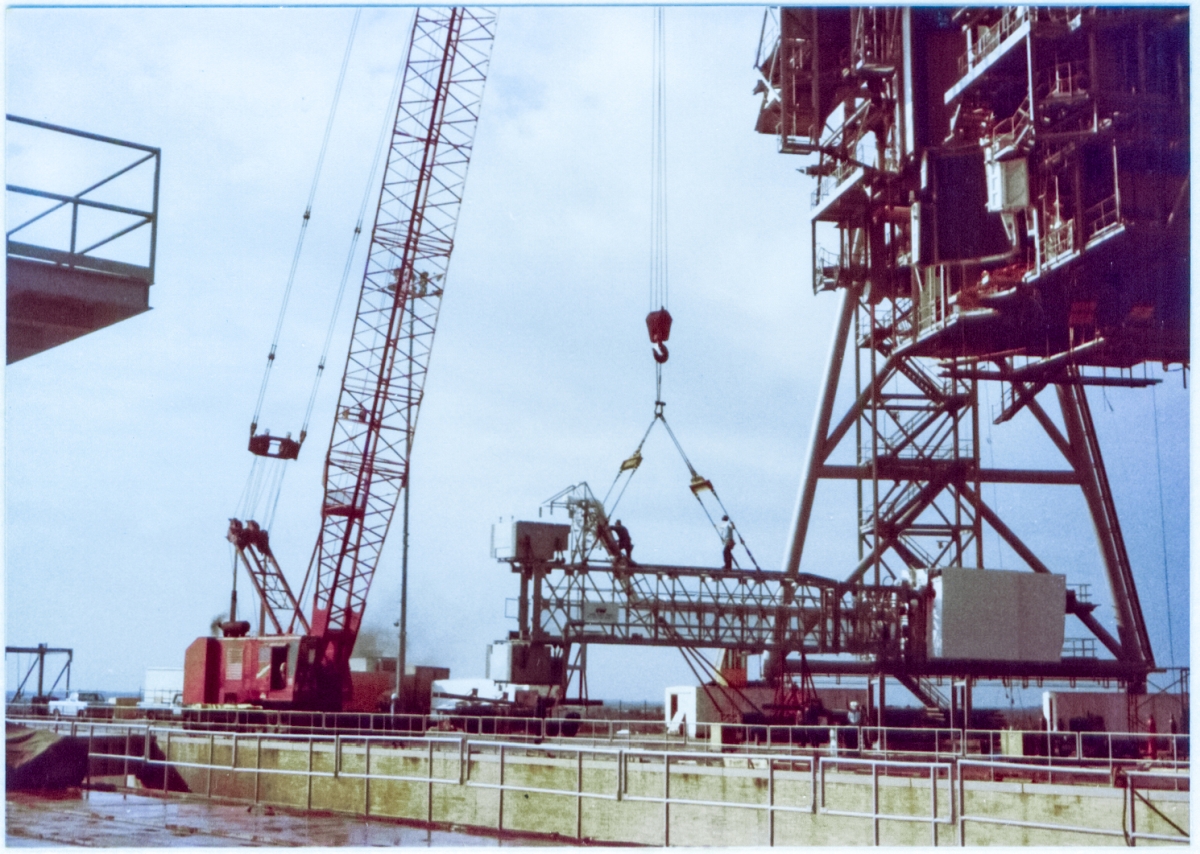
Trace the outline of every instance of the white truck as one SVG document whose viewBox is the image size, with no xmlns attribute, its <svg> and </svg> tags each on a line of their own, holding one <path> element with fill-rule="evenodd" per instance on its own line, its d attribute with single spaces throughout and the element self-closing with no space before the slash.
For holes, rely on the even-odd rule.
<svg viewBox="0 0 1200 854">
<path fill-rule="evenodd" d="M 65 700 L 51 700 L 48 705 L 48 714 L 56 718 L 67 717 L 111 717 L 113 707 L 107 703 L 105 697 L 97 692 L 71 691 Z"/>
</svg>

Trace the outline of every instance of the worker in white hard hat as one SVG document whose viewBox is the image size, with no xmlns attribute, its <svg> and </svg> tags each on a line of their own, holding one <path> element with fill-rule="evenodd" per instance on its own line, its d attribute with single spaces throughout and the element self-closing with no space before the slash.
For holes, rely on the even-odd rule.
<svg viewBox="0 0 1200 854">
<path fill-rule="evenodd" d="M 735 542 L 734 537 L 734 525 L 727 515 L 723 515 L 719 532 L 723 542 L 723 570 L 732 570 L 732 554 Z"/>
</svg>

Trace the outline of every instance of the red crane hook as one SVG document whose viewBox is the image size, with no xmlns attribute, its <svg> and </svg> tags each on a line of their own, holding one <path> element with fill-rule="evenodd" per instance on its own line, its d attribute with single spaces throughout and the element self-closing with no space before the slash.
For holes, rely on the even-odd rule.
<svg viewBox="0 0 1200 854">
<path fill-rule="evenodd" d="M 669 356 L 665 343 L 669 338 L 672 321 L 670 313 L 664 308 L 649 313 L 646 318 L 647 327 L 652 345 L 657 345 L 657 349 L 652 352 L 655 361 L 661 364 L 666 362 Z"/>
</svg>

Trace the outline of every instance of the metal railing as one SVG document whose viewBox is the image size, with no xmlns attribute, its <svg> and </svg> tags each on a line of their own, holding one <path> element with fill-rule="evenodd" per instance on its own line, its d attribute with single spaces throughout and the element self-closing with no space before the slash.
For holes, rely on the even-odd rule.
<svg viewBox="0 0 1200 854">
<path fill-rule="evenodd" d="M 1027 96 L 1012 115 L 996 123 L 992 130 L 991 139 L 991 148 L 993 157 L 1006 148 L 1015 148 L 1023 142 L 1026 136 L 1032 129 L 1029 110 L 1031 105 Z"/>
<path fill-rule="evenodd" d="M 833 290 L 863 277 L 866 273 L 867 259 L 865 240 L 860 239 L 851 245 L 844 245 L 838 250 L 830 250 L 821 245 L 815 246 L 813 280 L 815 293 L 827 290 Z"/>
<path fill-rule="evenodd" d="M 860 138 L 865 134 L 864 123 L 871 105 L 870 100 L 864 100 L 841 125 L 822 138 L 821 147 L 828 150 L 846 151 L 847 156 L 837 158 L 831 174 L 818 177 L 815 188 L 810 198 L 811 206 L 815 207 L 824 197 L 832 194 L 867 158 L 867 151 Z M 822 163 L 829 155 L 822 154 Z"/>
<path fill-rule="evenodd" d="M 810 195 L 810 207 L 814 208 L 824 199 L 832 196 L 835 192 L 855 170 L 861 168 L 859 164 L 865 161 L 866 147 L 860 144 L 855 151 L 853 160 L 847 159 L 840 159 L 830 174 L 818 177 L 814 189 Z"/>
<path fill-rule="evenodd" d="M 6 190 L 10 193 L 57 202 L 7 232 L 7 254 L 15 256 L 136 278 L 151 284 L 154 279 L 161 152 L 159 148 L 104 136 L 9 114 L 6 121 L 143 152 L 141 156 L 108 176 L 73 195 L 66 195 L 14 184 L 6 184 Z M 100 202 L 86 197 L 152 159 L 154 163 L 152 198 L 150 210 Z M 71 209 L 70 227 L 67 251 L 14 240 L 14 235 L 69 205 Z M 91 253 L 119 238 L 146 226 L 150 227 L 148 258 L 145 266 L 99 257 Z M 119 214 L 132 220 L 129 224 L 82 248 L 77 247 L 81 209 Z"/>
<path fill-rule="evenodd" d="M 1069 637 L 1064 639 L 1061 655 L 1062 658 L 1087 658 L 1092 659 L 1097 658 L 1098 650 L 1096 639 L 1092 637 Z"/>
<path fill-rule="evenodd" d="M 1118 229 L 1122 225 L 1118 195 L 1114 194 L 1085 210 L 1083 217 L 1085 224 L 1085 240 L 1090 241 L 1107 233 Z"/>
<path fill-rule="evenodd" d="M 845 759 L 834 757 L 821 757 L 818 761 L 817 814 L 868 819 L 872 820 L 874 845 L 880 845 L 880 821 L 929 822 L 933 846 L 938 844 L 937 825 L 955 823 L 955 806 L 953 798 L 949 799 L 949 815 L 939 815 L 938 796 L 938 782 L 941 771 L 945 771 L 947 786 L 952 796 L 954 789 L 954 767 L 953 763 L 896 761 L 865 759 Z M 907 769 L 927 772 L 930 785 L 930 812 L 928 816 L 880 812 L 879 779 L 881 769 L 885 771 Z M 829 808 L 826 793 L 827 769 L 844 767 L 857 768 L 869 768 L 872 780 L 871 812 Z"/>
<path fill-rule="evenodd" d="M 434 785 L 488 789 L 498 792 L 494 827 L 504 831 L 506 794 L 542 794 L 575 799 L 574 836 L 583 839 L 583 805 L 586 800 L 631 801 L 662 806 L 662 845 L 671 845 L 671 809 L 676 806 L 738 809 L 767 814 L 767 844 L 775 845 L 775 818 L 780 812 L 870 819 L 875 844 L 880 843 L 880 822 L 929 823 L 933 844 L 938 842 L 938 826 L 956 825 L 959 843 L 964 845 L 966 823 L 987 824 L 1138 840 L 1187 843 L 1187 831 L 1163 812 L 1145 793 L 1190 790 L 1188 770 L 1070 766 L 965 755 L 976 737 L 995 735 L 990 731 L 935 730 L 934 743 L 950 749 L 929 759 L 889 758 L 887 740 L 915 730 L 861 727 L 823 728 L 830 738 L 829 751 L 805 756 L 783 756 L 762 750 L 737 756 L 739 774 L 749 774 L 757 781 L 745 790 L 760 793 L 755 800 L 732 795 L 708 799 L 672 794 L 672 781 L 711 767 L 727 768 L 730 757 L 686 750 L 642 750 L 619 746 L 543 745 L 436 735 L 311 735 L 182 731 L 176 727 L 106 723 L 33 721 L 47 730 L 67 728 L 79 736 L 86 728 L 89 745 L 89 786 L 93 761 L 109 772 L 154 769 L 164 793 L 179 789 L 181 769 L 191 771 L 193 789 L 202 778 L 204 796 L 264 803 L 262 782 L 273 777 L 305 777 L 305 806 L 312 809 L 314 779 L 363 780 L 362 815 L 371 815 L 371 785 L 386 782 L 405 782 L 426 786 L 425 821 L 434 821 Z M 1086 789 L 1123 788 L 1125 815 L 1121 829 L 1038 822 L 970 811 L 973 787 L 1016 779 L 1026 785 L 1042 783 Z M 930 811 L 907 814 L 881 808 L 881 779 L 928 780 Z M 550 786 L 516 782 L 508 772 L 515 760 L 552 760 L 575 771 L 567 785 Z M 832 773 L 840 786 L 870 784 L 870 810 L 842 808 L 828 793 Z M 384 751 L 403 751 L 423 758 L 424 772 L 402 773 L 384 772 L 371 762 Z M 853 757 L 838 751 L 843 731 L 883 742 L 883 755 Z M 249 798 L 231 798 L 229 791 L 213 792 L 216 774 L 254 776 Z M 263 767 L 263 751 L 288 747 L 307 758 L 296 767 Z M 1177 832 L 1173 834 L 1138 831 L 1136 816 L 1139 803 Z M 779 798 L 778 780 L 790 779 L 791 798 Z M 662 773 L 661 792 L 652 791 L 654 781 L 643 774 Z M 181 741 L 191 745 L 192 759 L 182 759 Z M 1038 733 L 1048 737 L 1106 734 Z M 636 790 L 630 787 L 631 772 L 641 775 Z M 351 771 L 345 758 L 350 751 L 357 755 Z M 483 775 L 482 766 L 494 763 L 495 770 Z M 948 797 L 940 801 L 940 786 Z"/>
<path fill-rule="evenodd" d="M 1086 64 L 1081 62 L 1063 62 L 1044 70 L 1040 76 L 1037 94 L 1039 99 L 1070 99 L 1087 93 L 1089 83 Z"/>
<path fill-rule="evenodd" d="M 959 76 L 964 75 L 981 62 L 990 54 L 1029 17 L 1028 7 L 1020 6 L 1006 7 L 1001 17 L 994 25 L 979 28 L 973 41 L 968 34 L 968 50 L 958 58 Z"/>
<path fill-rule="evenodd" d="M 691 755 L 706 754 L 746 756 L 769 750 L 773 755 L 796 758 L 824 755 L 904 761 L 932 757 L 935 761 L 955 756 L 1041 763 L 1046 767 L 1098 767 L 1110 771 L 1136 768 L 1174 771 L 1190 767 L 1190 737 L 1186 734 L 1134 732 L 1084 732 L 1033 730 L 1004 730 L 828 724 L 794 725 L 699 723 L 692 725 L 695 734 L 689 736 L 686 722 L 675 735 L 662 721 L 581 720 L 582 728 L 574 735 L 537 735 L 539 724 L 554 724 L 555 720 L 491 718 L 527 724 L 527 734 L 520 732 L 498 734 L 511 744 L 524 746 L 553 745 L 553 749 L 581 746 L 591 749 L 663 750 Z M 40 728 L 71 736 L 141 728 L 201 735 L 211 732 L 228 735 L 233 729 L 187 728 L 153 722 L 90 722 L 81 720 L 9 717 L 10 723 Z M 241 737 L 264 736 L 407 739 L 416 738 L 453 739 L 472 736 L 470 731 L 440 732 L 436 730 L 324 730 L 281 727 L 238 733 Z M 480 722 L 489 720 L 482 716 L 471 719 Z M 552 725 L 540 731 L 553 732 Z"/>
<path fill-rule="evenodd" d="M 1046 233 L 1042 240 L 1044 262 L 1049 264 L 1074 251 L 1074 219 L 1068 219 L 1055 225 L 1047 224 Z"/>
<path fill-rule="evenodd" d="M 1143 796 L 1141 800 L 1176 829 L 1177 835 L 1137 832 L 1134 805 L 1137 797 L 1135 779 L 1147 779 L 1150 775 L 1136 771 L 1126 772 L 1123 780 L 1114 777 L 1106 769 L 1070 769 L 1071 781 L 1077 784 L 1080 777 L 1090 777 L 1096 781 L 1093 785 L 1121 785 L 1125 790 L 1121 829 L 1055 824 L 969 813 L 966 808 L 967 804 L 965 782 L 970 768 L 994 773 L 998 767 L 1005 773 L 1022 772 L 1032 776 L 1045 775 L 1049 783 L 1053 783 L 1053 770 L 1042 766 L 979 760 L 963 759 L 956 763 L 959 771 L 956 798 L 959 811 L 957 820 L 959 845 L 966 845 L 965 828 L 968 822 L 974 823 L 1100 836 L 1123 838 L 1127 845 L 1134 845 L 1137 839 L 1190 844 L 1190 839 L 1186 831 L 1174 824 Z M 1169 778 L 1177 784 L 1191 782 L 1188 773 L 1154 774 L 1160 779 Z"/>
<path fill-rule="evenodd" d="M 671 795 L 672 774 L 685 775 L 699 766 L 696 753 L 584 746 L 541 748 L 532 745 L 445 737 L 335 736 L 180 732 L 177 728 L 137 727 L 143 748 L 142 754 L 93 752 L 89 736 L 89 760 L 132 761 L 146 767 L 162 767 L 163 792 L 170 791 L 168 770 L 185 768 L 207 771 L 204 797 L 212 797 L 212 772 L 255 775 L 251 804 L 262 804 L 261 783 L 264 776 L 306 777 L 306 808 L 312 809 L 312 780 L 319 778 L 364 781 L 361 814 L 370 815 L 370 785 L 383 782 L 407 782 L 427 785 L 426 820 L 433 822 L 433 786 L 437 784 L 498 791 L 494 829 L 505 830 L 505 793 L 538 794 L 575 798 L 575 838 L 582 838 L 583 800 L 631 801 L 658 804 L 663 808 L 662 845 L 670 845 L 670 810 L 673 805 L 742 809 L 768 813 L 769 844 L 774 844 L 775 816 L 779 813 L 814 813 L 815 764 L 811 759 L 760 755 L 746 757 L 749 770 L 764 772 L 766 785 L 764 801 L 710 800 Z M 559 788 L 514 783 L 505 775 L 514 753 L 555 759 L 568 758 L 575 771 L 573 787 Z M 373 745 L 377 756 L 381 747 L 422 752 L 426 758 L 424 774 L 383 773 L 370 767 Z M 775 778 L 780 770 L 808 775 L 809 799 L 801 804 L 776 803 Z M 308 760 L 303 768 L 263 768 L 261 762 L 264 742 L 290 745 L 305 752 Z M 613 761 L 616 785 L 606 792 L 585 788 L 585 758 L 593 763 Z M 662 795 L 631 793 L 629 785 L 631 765 L 638 771 L 662 769 L 663 782 Z M 208 739 L 207 761 L 184 761 L 171 758 L 171 739 Z M 496 782 L 475 778 L 471 772 L 485 756 L 497 766 Z M 348 747 L 362 752 L 362 771 L 348 771 L 343 760 Z M 314 751 L 331 753 L 332 769 L 321 770 L 314 767 Z M 228 764 L 213 762 L 218 738 L 230 747 Z M 239 744 L 244 752 L 253 744 L 255 766 L 239 765 Z M 435 776 L 435 758 L 449 763 L 454 774 Z M 151 755 L 151 738 L 161 739 L 161 759 Z M 89 724 L 89 729 L 121 727 L 116 724 Z"/>
</svg>

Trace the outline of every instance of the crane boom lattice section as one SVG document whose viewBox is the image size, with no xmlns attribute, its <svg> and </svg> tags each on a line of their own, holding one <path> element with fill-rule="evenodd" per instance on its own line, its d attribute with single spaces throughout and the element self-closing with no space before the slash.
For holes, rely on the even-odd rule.
<svg viewBox="0 0 1200 854">
<path fill-rule="evenodd" d="M 421 8 L 416 13 L 381 195 L 326 463 L 322 531 L 313 557 L 318 565 L 311 632 L 326 639 L 326 663 L 344 666 L 358 631 L 374 571 L 399 498 L 407 487 L 409 458 L 429 360 L 489 63 L 496 17 L 490 10 Z"/>
<path fill-rule="evenodd" d="M 298 601 L 277 562 L 270 547 L 267 533 L 252 520 L 245 526 L 237 519 L 231 520 L 227 538 L 233 545 L 263 605 L 263 616 L 268 619 L 275 634 L 290 634 L 298 628 L 307 634 L 310 628 Z M 230 621 L 235 619 L 232 607 Z"/>
</svg>

